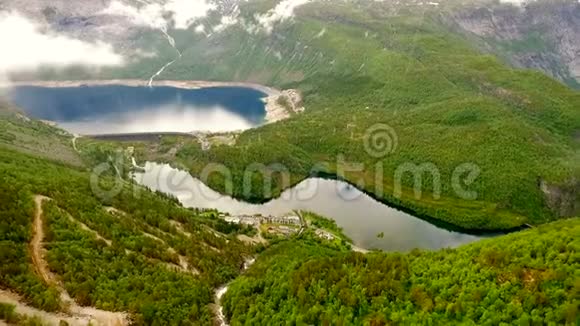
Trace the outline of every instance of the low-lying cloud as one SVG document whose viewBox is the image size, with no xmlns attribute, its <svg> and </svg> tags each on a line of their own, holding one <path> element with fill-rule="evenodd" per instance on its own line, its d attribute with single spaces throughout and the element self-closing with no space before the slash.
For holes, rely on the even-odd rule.
<svg viewBox="0 0 580 326">
<path fill-rule="evenodd" d="M 210 35 L 214 32 L 219 33 L 231 26 L 238 24 L 245 24 L 244 20 L 239 18 L 240 12 L 237 4 L 233 4 L 229 13 L 222 12 L 221 18 L 218 24 L 214 26 L 208 26 L 206 22 L 200 21 L 211 13 L 224 9 L 216 5 L 217 1 L 205 0 L 136 0 L 137 4 L 129 3 L 124 0 L 113 0 L 106 9 L 100 13 L 104 14 L 125 17 L 134 24 L 139 26 L 165 30 L 174 29 L 187 29 L 193 26 L 196 33 Z M 265 31 L 270 34 L 276 24 L 289 20 L 294 16 L 294 9 L 313 0 L 283 0 L 278 2 L 276 6 L 265 13 L 255 15 L 256 24 L 251 24 L 246 28 L 251 32 Z"/>
<path fill-rule="evenodd" d="M 519 5 L 517 6 L 524 4 L 531 1 L 527 0 L 500 0 L 501 3 L 508 3 L 516 5 Z"/>
<path fill-rule="evenodd" d="M 294 12 L 296 8 L 307 3 L 312 0 L 284 0 L 279 3 L 272 9 L 266 13 L 262 15 L 257 15 L 256 18 L 260 26 L 266 30 L 269 34 L 273 29 L 276 24 L 288 20 L 294 16 Z"/>
<path fill-rule="evenodd" d="M 193 106 L 162 105 L 154 108 L 145 108 L 138 112 L 133 111 L 107 114 L 80 121 L 59 121 L 57 125 L 73 133 L 86 134 L 100 134 L 158 132 L 190 132 L 194 131 L 215 132 L 229 132 L 249 129 L 254 125 L 240 115 L 220 106 L 201 107 Z"/>
<path fill-rule="evenodd" d="M 163 17 L 163 6 L 158 3 L 146 3 L 142 6 L 138 8 L 124 3 L 120 1 L 112 1 L 109 6 L 101 14 L 105 14 L 125 17 L 132 23 L 138 26 L 142 26 L 156 28 L 160 28 L 166 26 L 167 23 Z"/>
<path fill-rule="evenodd" d="M 217 9 L 217 6 L 205 0 L 171 0 L 164 7 L 166 11 L 172 13 L 175 28 L 180 29 L 186 29 L 198 19 L 206 16 L 211 11 Z"/>
<path fill-rule="evenodd" d="M 57 34 L 35 23 L 16 12 L 0 13 L 0 40 L 2 40 L 2 49 L 0 53 L 0 79 L 10 73 L 22 71 L 33 71 L 44 66 L 60 68 L 73 65 L 92 66 L 111 66 L 123 64 L 123 57 L 115 52 L 111 45 L 101 42 L 91 43 Z"/>
<path fill-rule="evenodd" d="M 114 15 L 127 17 L 130 21 L 136 25 L 154 28 L 163 28 L 168 29 L 170 26 L 176 29 L 187 29 L 199 19 L 207 16 L 209 12 L 217 9 L 217 6 L 207 0 L 171 0 L 164 2 L 156 1 L 158 2 L 139 0 L 140 6 L 136 7 L 125 3 L 119 0 L 115 0 L 101 13 L 105 14 Z M 171 20 L 166 18 L 171 16 Z"/>
</svg>

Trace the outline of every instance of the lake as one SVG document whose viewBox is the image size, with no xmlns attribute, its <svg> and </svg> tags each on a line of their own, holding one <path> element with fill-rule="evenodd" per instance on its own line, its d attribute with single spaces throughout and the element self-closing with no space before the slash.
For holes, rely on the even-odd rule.
<svg viewBox="0 0 580 326">
<path fill-rule="evenodd" d="M 222 132 L 244 130 L 263 124 L 266 113 L 264 99 L 266 94 L 254 89 L 239 87 L 218 87 L 195 89 L 185 89 L 173 87 L 157 87 L 111 85 L 107 86 L 58 87 L 19 86 L 12 88 L 9 93 L 9 98 L 30 116 L 37 119 L 52 121 L 71 133 L 86 135 L 162 132 L 186 132 L 199 131 Z"/>
<path fill-rule="evenodd" d="M 61 87 L 17 86 L 10 91 L 10 98 L 33 118 L 56 122 L 59 126 L 74 134 L 89 135 L 206 131 L 217 132 L 249 129 L 264 123 L 265 109 L 263 99 L 267 94 L 254 89 L 239 87 L 219 87 L 196 89 L 185 89 L 173 87 L 155 87 L 110 85 L 104 86 Z M 457 246 L 475 241 L 482 237 L 448 230 L 396 209 L 377 201 L 350 185 L 340 181 L 317 178 L 308 179 L 283 193 L 281 197 L 260 205 L 243 202 L 215 192 L 187 172 L 174 169 L 166 164 L 146 163 L 145 172 L 134 175 L 138 182 L 154 190 L 158 190 L 174 195 L 187 207 L 214 209 L 234 215 L 252 215 L 257 214 L 279 216 L 298 210 L 310 211 L 335 220 L 359 247 L 370 249 L 374 248 L 389 251 L 408 251 L 415 248 L 428 249 L 437 249 Z"/>
<path fill-rule="evenodd" d="M 158 190 L 176 196 L 184 206 L 197 208 L 214 209 L 234 215 L 282 215 L 297 210 L 310 211 L 326 217 L 333 218 L 357 246 L 367 249 L 381 249 L 387 251 L 408 251 L 415 248 L 426 249 L 436 249 L 454 247 L 476 241 L 483 237 L 448 230 L 434 225 L 404 212 L 397 210 L 377 201 L 345 182 L 318 178 L 310 178 L 283 193 L 281 197 L 264 204 L 251 204 L 222 195 L 212 190 L 198 179 L 194 178 L 187 172 L 175 169 L 168 165 L 149 162 L 144 167 L 144 171 L 135 173 L 134 178 L 137 182 L 154 190 Z M 384 233 L 384 237 L 376 237 L 380 232 Z"/>
</svg>

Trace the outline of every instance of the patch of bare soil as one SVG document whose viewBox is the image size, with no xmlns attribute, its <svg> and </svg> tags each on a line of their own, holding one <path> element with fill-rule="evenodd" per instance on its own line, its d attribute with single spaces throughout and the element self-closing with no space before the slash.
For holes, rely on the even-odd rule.
<svg viewBox="0 0 580 326">
<path fill-rule="evenodd" d="M 3 303 L 15 306 L 15 313 L 32 318 L 33 317 L 39 317 L 45 324 L 52 325 L 60 325 L 62 320 L 71 326 L 86 326 L 91 321 L 84 318 L 71 316 L 61 313 L 49 313 L 27 305 L 23 301 L 18 295 L 11 292 L 10 291 L 0 290 L 0 302 Z M 3 325 L 1 320 L 0 325 Z"/>
<path fill-rule="evenodd" d="M 110 214 L 116 216 L 123 216 L 127 215 L 126 213 L 113 207 L 104 207 L 105 210 Z"/>
<path fill-rule="evenodd" d="M 33 235 L 32 240 L 30 244 L 30 251 L 34 267 L 38 275 L 42 278 L 45 283 L 49 284 L 53 284 L 53 281 L 49 273 L 47 265 L 43 258 L 42 249 L 43 251 L 42 241 L 44 238 L 43 222 L 42 217 L 43 212 L 42 207 L 42 202 L 46 200 L 50 200 L 49 198 L 41 196 L 34 196 L 35 208 L 35 213 L 33 225 Z"/>
<path fill-rule="evenodd" d="M 237 236 L 238 240 L 239 240 L 248 244 L 254 245 L 255 244 L 267 244 L 268 242 L 259 234 L 254 237 L 250 237 L 246 235 L 242 234 Z"/>
<path fill-rule="evenodd" d="M 185 236 L 189 238 L 191 238 L 192 235 L 184 229 L 183 225 L 179 222 L 172 220 L 170 220 L 170 224 L 176 228 L 178 232 L 179 232 Z"/>
</svg>

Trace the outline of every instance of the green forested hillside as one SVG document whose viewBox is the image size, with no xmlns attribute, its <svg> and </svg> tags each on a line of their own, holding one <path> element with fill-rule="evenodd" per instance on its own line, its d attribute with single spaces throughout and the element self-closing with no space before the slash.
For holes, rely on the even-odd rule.
<svg viewBox="0 0 580 326">
<path fill-rule="evenodd" d="M 238 275 L 245 258 L 253 254 L 253 250 L 231 236 L 241 230 L 216 218 L 213 212 L 202 212 L 181 208 L 174 200 L 126 183 L 112 199 L 100 198 L 92 187 L 88 173 L 76 168 L 34 157 L 0 146 L 0 248 L 0 290 L 8 290 L 22 296 L 27 304 L 48 311 L 66 311 L 68 303 L 61 294 L 65 291 L 79 306 L 92 306 L 104 310 L 128 313 L 135 324 L 179 324 L 183 322 L 210 324 L 213 318 L 208 305 L 213 302 L 213 289 Z M 39 273 L 34 258 L 33 232 L 33 219 L 37 211 L 34 203 L 40 196 L 45 199 L 41 203 L 44 237 L 42 241 L 48 268 L 56 279 L 48 282 Z M 112 178 L 104 177 L 100 182 L 102 189 L 111 189 L 116 181 Z M 228 235 L 215 230 L 224 230 Z"/>
<path fill-rule="evenodd" d="M 167 69 L 160 78 L 252 81 L 285 88 L 296 88 L 304 92 L 306 111 L 286 121 L 243 132 L 234 146 L 221 145 L 204 152 L 196 141 L 185 140 L 172 146 L 173 139 L 142 152 L 144 158 L 175 161 L 199 176 L 208 163 L 223 164 L 232 171 L 234 184 L 233 195 L 254 201 L 263 201 L 279 194 L 286 186 L 280 177 L 275 177 L 273 193 L 264 193 L 260 175 L 255 174 L 252 191 L 244 193 L 242 185 L 244 169 L 255 163 L 283 165 L 290 172 L 292 184 L 304 179 L 316 169 L 344 178 L 392 205 L 404 207 L 421 216 L 430 216 L 467 229 L 506 229 L 526 224 L 536 224 L 553 220 L 562 215 L 577 215 L 580 200 L 579 168 L 580 93 L 538 72 L 509 68 L 498 59 L 481 53 L 467 40 L 444 25 L 434 10 L 422 9 L 419 13 L 382 11 L 379 4 L 364 1 L 359 3 L 339 3 L 329 6 L 316 2 L 300 7 L 292 24 L 281 24 L 271 33 L 250 33 L 237 25 L 213 37 L 187 40 L 186 35 L 176 33 L 178 46 L 183 52 L 183 57 Z M 365 149 L 365 136 L 375 124 L 389 125 L 396 136 L 389 135 L 394 150 L 377 159 Z M 433 198 L 435 176 L 424 172 L 421 184 L 417 184 L 411 173 L 403 174 L 401 195 L 395 192 L 399 167 L 420 165 L 434 167 L 440 177 L 441 199 Z M 480 176 L 464 187 L 476 195 L 467 200 L 453 188 L 453 171 L 464 164 L 477 168 Z M 549 206 L 540 185 L 561 189 L 564 195 Z M 214 188 L 225 192 L 225 182 L 217 175 L 207 181 Z M 354 172 L 340 170 L 360 162 L 364 168 Z M 423 195 L 417 200 L 414 190 L 421 190 Z"/>
<path fill-rule="evenodd" d="M 62 130 L 46 123 L 31 119 L 24 114 L 21 110 L 10 103 L 0 95 L 0 144 L 8 148 L 25 152 L 34 155 L 80 167 L 83 163 L 78 154 L 74 150 L 70 135 Z"/>
<path fill-rule="evenodd" d="M 45 123 L 31 120 L 6 103 L 0 101 L 0 320 L 27 325 L 7 300 L 70 318 L 80 306 L 127 314 L 136 325 L 209 325 L 215 323 L 215 290 L 232 281 L 222 300 L 225 315 L 232 325 L 320 324 L 325 325 L 449 324 L 530 325 L 579 323 L 580 271 L 580 223 L 577 216 L 580 199 L 580 93 L 538 72 L 512 69 L 495 57 L 483 54 L 465 36 L 452 32 L 431 5 L 394 10 L 378 1 L 356 1 L 326 3 L 316 2 L 301 6 L 293 19 L 277 26 L 271 33 L 249 31 L 240 23 L 208 38 L 191 31 L 169 31 L 183 56 L 163 72 L 158 79 L 245 81 L 301 90 L 306 111 L 289 119 L 240 133 L 234 145 L 213 145 L 208 151 L 191 138 L 166 137 L 157 142 L 134 143 L 137 158 L 166 161 L 182 166 L 198 177 L 209 163 L 222 164 L 232 172 L 234 196 L 257 202 L 279 195 L 283 189 L 315 173 L 342 178 L 395 207 L 406 209 L 421 217 L 434 218 L 466 229 L 487 230 L 509 229 L 527 224 L 538 225 L 526 231 L 489 239 L 460 248 L 430 252 L 416 250 L 409 253 L 354 253 L 337 226 L 319 217 L 304 215 L 311 225 L 327 229 L 334 238 L 327 244 L 313 230 L 303 229 L 295 237 L 266 236 L 270 242 L 251 247 L 236 237 L 248 229 L 219 220 L 217 212 L 185 209 L 172 197 L 149 191 L 117 178 L 112 168 L 97 181 L 91 178 L 92 165 L 112 161 L 121 144 L 76 138 Z M 176 56 L 164 36 L 157 31 L 143 34 L 138 41 L 157 54 L 112 70 L 100 69 L 97 78 L 148 78 Z M 367 133 L 378 124 L 389 126 L 391 151 L 379 156 L 371 155 L 365 145 Z M 274 173 L 274 191 L 265 194 L 261 173 L 252 173 L 252 187 L 247 194 L 243 187 L 245 169 L 263 163 L 263 173 Z M 436 174 L 423 173 L 419 184 L 411 173 L 403 174 L 401 194 L 395 193 L 399 168 L 408 165 L 434 167 Z M 251 22 L 255 13 L 271 9 L 277 1 L 261 0 L 241 3 L 241 17 Z M 43 78 L 93 78 L 89 72 L 75 68 L 56 71 L 42 69 Z M 463 164 L 478 168 L 477 178 L 454 180 L 454 171 Z M 206 182 L 215 189 L 226 192 L 226 181 L 217 173 Z M 258 256 L 256 263 L 242 275 L 245 259 Z M 290 184 L 284 184 L 279 167 L 290 173 Z M 474 196 L 458 194 L 457 182 Z M 112 190 L 110 197 L 95 189 Z M 440 184 L 441 197 L 434 195 Z"/>
<path fill-rule="evenodd" d="M 577 219 L 564 220 L 519 233 L 487 240 L 458 249 L 433 252 L 414 251 L 408 254 L 386 253 L 357 254 L 346 251 L 349 246 L 326 245 L 308 232 L 292 240 L 282 240 L 259 255 L 259 259 L 244 276 L 238 276 L 244 259 L 256 252 L 227 234 L 220 235 L 215 229 L 232 234 L 243 231 L 229 225 L 224 227 L 210 212 L 203 213 L 178 207 L 173 199 L 125 184 L 119 195 L 110 200 L 98 198 L 92 191 L 88 174 L 82 170 L 0 147 L 0 171 L 4 182 L 0 187 L 0 251 L 3 264 L 0 270 L 0 290 L 9 290 L 22 296 L 27 304 L 48 311 L 67 311 L 62 294 L 63 288 L 78 305 L 94 306 L 103 310 L 127 312 L 135 324 L 158 324 L 177 323 L 212 324 L 211 304 L 214 300 L 213 289 L 236 277 L 222 301 L 226 315 L 231 324 L 265 324 L 293 322 L 314 324 L 461 323 L 510 323 L 539 324 L 547 322 L 574 324 L 578 317 L 578 237 L 580 231 Z M 30 248 L 35 211 L 34 198 L 43 194 L 44 244 L 48 267 L 60 283 L 47 283 L 37 273 Z M 13 306 L 2 304 L 0 317 L 14 320 Z M 111 186 L 115 180 L 105 177 L 102 182 Z M 182 257 L 188 263 L 187 267 L 180 266 Z M 325 220 L 321 220 L 314 225 L 326 226 Z"/>
<path fill-rule="evenodd" d="M 58 285 L 44 282 L 35 270 L 29 248 L 36 194 L 51 198 L 43 203 L 45 224 L 45 244 L 48 267 L 77 304 L 94 306 L 103 310 L 128 312 L 136 324 L 191 322 L 210 325 L 214 288 L 238 276 L 244 258 L 254 251 L 226 234 L 227 240 L 207 227 L 226 231 L 232 226 L 222 227 L 212 214 L 178 208 L 173 199 L 139 189 L 137 198 L 133 186 L 125 184 L 120 194 L 110 200 L 100 199 L 91 190 L 89 174 L 81 167 L 74 167 L 21 153 L 12 149 L 21 146 L 12 144 L 0 148 L 0 171 L 3 182 L 0 186 L 0 226 L 2 265 L 0 287 L 20 294 L 28 304 L 49 311 L 61 311 L 66 308 Z M 246 275 L 235 280 L 224 297 L 224 311 L 232 324 L 269 324 L 278 322 L 367 324 L 408 323 L 508 323 L 541 324 L 549 321 L 574 324 L 578 317 L 578 222 L 574 219 L 544 225 L 532 230 L 500 238 L 496 238 L 455 250 L 401 254 L 372 253 L 367 255 L 338 251 L 315 242 L 301 240 L 283 241 L 264 252 Z M 179 156 L 187 163 L 186 149 L 201 158 L 238 149 L 219 146 L 208 153 L 187 142 Z M 242 137 L 255 137 L 264 130 L 275 133 L 275 127 L 298 127 L 305 116 L 248 133 Z M 480 216 L 495 224 L 497 215 L 477 211 Z M 283 147 L 271 145 L 265 153 L 273 153 Z M 63 136 L 61 145 L 67 148 L 70 138 Z M 187 271 L 179 266 L 183 257 L 188 264 Z M 116 182 L 106 177 L 103 182 L 110 187 Z M 23 127 L 24 134 L 33 132 Z"/>
<path fill-rule="evenodd" d="M 334 251 L 297 240 L 281 243 L 267 250 L 244 276 L 237 279 L 230 287 L 224 298 L 225 313 L 233 325 L 259 325 L 287 323 L 323 325 L 455 324 L 482 325 L 514 324 L 523 325 L 559 324 L 575 325 L 578 321 L 580 267 L 579 252 L 580 221 L 576 218 L 552 223 L 530 230 L 498 238 L 483 241 L 457 249 L 434 252 L 414 251 L 408 254 L 382 253 L 359 254 Z"/>
</svg>

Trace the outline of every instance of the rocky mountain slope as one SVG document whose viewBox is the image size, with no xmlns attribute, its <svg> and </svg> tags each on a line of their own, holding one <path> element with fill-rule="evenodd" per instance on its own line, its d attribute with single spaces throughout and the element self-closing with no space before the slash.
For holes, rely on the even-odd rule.
<svg viewBox="0 0 580 326">
<path fill-rule="evenodd" d="M 545 0 L 541 1 L 530 2 L 522 6 L 497 5 L 493 6 L 480 4 L 476 4 L 462 8 L 450 15 L 453 26 L 462 30 L 470 37 L 479 42 L 484 50 L 497 54 L 516 67 L 537 69 L 573 87 L 580 88 L 580 1 Z"/>
<path fill-rule="evenodd" d="M 220 53 L 224 46 L 223 42 L 239 36 L 238 30 L 246 31 L 244 38 L 256 39 L 249 46 L 260 48 L 265 45 L 259 43 L 260 34 L 266 33 L 271 36 L 269 43 L 288 37 L 277 25 L 289 25 L 293 20 L 292 16 L 308 17 L 312 15 L 318 6 L 327 5 L 321 0 L 257 0 L 253 1 L 221 0 L 186 1 L 180 0 L 111 0 L 89 1 L 53 1 L 49 3 L 41 0 L 7 0 L 0 3 L 0 13 L 21 14 L 37 23 L 42 31 L 63 34 L 74 38 L 93 42 L 98 41 L 110 44 L 125 57 L 128 64 L 120 71 L 106 73 L 100 72 L 101 76 L 130 77 L 148 77 L 152 71 L 143 71 L 146 66 L 155 73 L 169 61 L 201 59 L 205 53 Z M 580 2 L 573 0 L 545 0 L 529 1 L 516 5 L 511 1 L 481 0 L 454 0 L 442 2 L 427 2 L 418 0 L 390 1 L 353 0 L 336 2 L 334 6 L 355 8 L 359 11 L 372 10 L 374 16 L 396 21 L 403 19 L 420 20 L 438 20 L 452 32 L 464 35 L 483 51 L 497 55 L 515 67 L 537 69 L 573 87 L 580 87 Z M 270 48 L 266 45 L 262 50 L 283 61 L 292 57 L 284 57 L 281 51 Z M 182 57 L 183 50 L 192 47 L 198 51 Z M 306 48 L 295 48 L 295 55 L 306 55 Z M 69 71 L 65 76 L 73 78 L 79 75 Z M 300 41 L 307 44 L 314 35 Z M 199 53 L 201 46 L 206 50 Z M 25 78 L 39 78 L 33 75 Z M 337 17 L 327 16 L 331 20 Z"/>
</svg>

